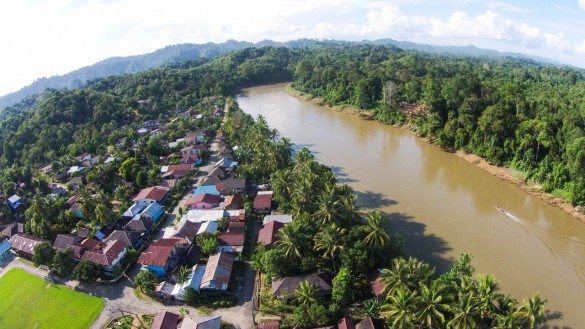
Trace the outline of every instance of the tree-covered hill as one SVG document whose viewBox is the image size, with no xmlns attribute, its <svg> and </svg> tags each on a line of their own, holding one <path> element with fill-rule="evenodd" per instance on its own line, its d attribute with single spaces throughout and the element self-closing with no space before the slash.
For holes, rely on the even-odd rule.
<svg viewBox="0 0 585 329">
<path fill-rule="evenodd" d="M 214 43 L 198 44 L 184 44 L 168 46 L 148 54 L 122 57 L 112 57 L 88 66 L 78 69 L 66 74 L 40 78 L 31 84 L 15 92 L 0 97 L 0 108 L 14 104 L 29 96 L 42 92 L 48 89 L 74 89 L 82 87 L 88 81 L 109 76 L 135 73 L 166 65 L 201 59 L 212 59 L 225 53 L 249 47 L 261 48 L 265 46 L 299 48 L 341 45 L 391 45 L 407 50 L 414 50 L 432 53 L 447 53 L 461 55 L 522 58 L 527 59 L 531 57 L 521 54 L 515 53 L 506 53 L 469 46 L 465 47 L 452 47 L 436 46 L 397 41 L 390 39 L 383 39 L 372 41 L 365 40 L 361 41 L 349 41 L 327 40 L 322 41 L 311 39 L 300 39 L 286 42 L 279 42 L 266 40 L 255 43 L 231 40 L 218 44 Z M 552 61 L 542 58 L 533 58 L 539 61 L 548 62 Z"/>
</svg>

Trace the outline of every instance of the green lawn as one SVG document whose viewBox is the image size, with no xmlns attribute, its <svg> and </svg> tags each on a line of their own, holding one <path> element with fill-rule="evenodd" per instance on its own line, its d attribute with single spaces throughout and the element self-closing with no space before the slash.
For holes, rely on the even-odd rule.
<svg viewBox="0 0 585 329">
<path fill-rule="evenodd" d="M 72 290 L 60 285 L 53 285 L 19 268 L 13 268 L 0 279 L 0 328 L 66 329 L 80 329 L 89 328 L 99 315 L 105 306 L 102 299 Z"/>
</svg>

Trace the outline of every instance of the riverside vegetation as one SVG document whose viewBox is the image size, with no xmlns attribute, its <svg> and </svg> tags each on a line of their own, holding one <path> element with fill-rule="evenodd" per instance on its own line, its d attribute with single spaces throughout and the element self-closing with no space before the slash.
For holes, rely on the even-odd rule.
<svg viewBox="0 0 585 329">
<path fill-rule="evenodd" d="M 77 90 L 47 91 L 4 110 L 0 115 L 0 177 L 4 197 L 16 193 L 34 200 L 26 214 L 14 214 L 4 206 L 2 221 L 7 222 L 20 215 L 28 232 L 50 240 L 60 233 L 68 233 L 77 224 L 59 201 L 43 199 L 49 178 L 36 169 L 49 163 L 57 172 L 82 152 L 103 155 L 109 154 L 139 162 L 130 173 L 116 165 L 100 166 L 85 175 L 94 183 L 99 204 L 107 204 L 117 194 L 126 200 L 129 192 L 117 184 L 118 171 L 137 186 L 154 183 L 158 176 L 156 159 L 166 151 L 157 136 L 137 136 L 135 121 L 169 117 L 169 111 L 181 111 L 213 95 L 227 96 L 237 86 L 295 80 L 295 89 L 321 97 L 329 104 L 349 104 L 372 111 L 377 119 L 387 122 L 405 122 L 404 103 L 424 109 L 412 122 L 424 136 L 437 136 L 438 143 L 446 147 L 467 148 L 495 162 L 516 166 L 542 182 L 547 190 L 557 190 L 577 205 L 585 202 L 585 143 L 582 102 L 584 86 L 582 72 L 573 69 L 544 66 L 521 60 L 439 56 L 381 46 L 323 47 L 309 49 L 265 48 L 240 50 L 209 61 L 185 62 L 133 75 L 117 76 L 96 80 Z M 222 126 L 233 144 L 242 146 L 237 155 L 242 167 L 237 171 L 255 183 L 270 183 L 280 210 L 293 214 L 295 220 L 279 232 L 280 241 L 274 249 L 257 248 L 252 262 L 267 278 L 326 270 L 335 276 L 331 299 L 320 300 L 314 287 L 304 284 L 291 300 L 268 299 L 264 305 L 285 315 L 289 326 L 308 327 L 333 323 L 350 309 L 357 316 L 381 316 L 393 327 L 477 327 L 524 328 L 533 327 L 545 321 L 544 301 L 538 294 L 519 303 L 496 290 L 496 280 L 490 275 L 474 277 L 469 255 L 464 254 L 449 272 L 437 276 L 428 264 L 403 256 L 399 237 L 391 233 L 381 213 L 361 213 L 350 186 L 338 184 L 330 169 L 317 163 L 307 149 L 290 156 L 290 141 L 282 138 L 261 119 L 255 121 L 236 110 Z M 386 287 L 383 300 L 371 299 L 366 277 L 375 268 L 383 268 L 381 275 Z M 115 215 L 101 209 L 81 222 L 90 228 L 115 219 Z M 216 122 L 203 123 L 201 129 L 217 130 Z M 188 128 L 179 120 L 176 138 Z"/>
</svg>

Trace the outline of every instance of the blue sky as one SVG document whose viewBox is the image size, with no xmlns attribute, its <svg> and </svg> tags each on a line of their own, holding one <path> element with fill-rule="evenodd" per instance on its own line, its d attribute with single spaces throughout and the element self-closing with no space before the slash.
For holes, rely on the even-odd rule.
<svg viewBox="0 0 585 329">
<path fill-rule="evenodd" d="M 585 68 L 585 0 L 538 1 L 420 0 L 370 1 L 360 0 L 221 0 L 209 1 L 187 0 L 57 0 L 45 1 L 23 0 L 16 1 L 0 0 L 0 43 L 3 49 L 0 53 L 0 95 L 15 91 L 41 77 L 62 74 L 113 56 L 123 56 L 147 53 L 171 44 L 186 43 L 223 42 L 229 39 L 255 42 L 265 39 L 284 41 L 303 38 L 360 40 L 386 38 L 439 45 L 474 45 L 479 47 L 541 56 Z"/>
</svg>

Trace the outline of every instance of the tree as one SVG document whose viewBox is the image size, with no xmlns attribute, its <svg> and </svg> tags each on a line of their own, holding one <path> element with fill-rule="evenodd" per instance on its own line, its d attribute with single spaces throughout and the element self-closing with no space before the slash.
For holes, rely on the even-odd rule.
<svg viewBox="0 0 585 329">
<path fill-rule="evenodd" d="M 514 312 L 514 316 L 516 317 L 516 321 L 525 326 L 534 329 L 540 325 L 546 322 L 547 318 L 544 307 L 546 303 L 547 299 L 542 299 L 538 293 L 532 297 L 523 300 L 520 306 L 516 312 Z"/>
<path fill-rule="evenodd" d="M 380 316 L 380 312 L 383 305 L 383 303 L 380 299 L 374 298 L 366 300 L 363 303 L 363 316 L 366 317 L 379 318 Z"/>
<path fill-rule="evenodd" d="M 293 223 L 281 227 L 277 234 L 279 239 L 275 243 L 276 247 L 280 249 L 286 256 L 287 258 L 292 259 L 296 257 L 301 258 L 300 240 L 302 239 L 302 235 L 299 230 L 297 226 Z"/>
<path fill-rule="evenodd" d="M 333 282 L 332 297 L 332 301 L 342 307 L 346 306 L 352 302 L 354 297 L 353 285 L 354 279 L 351 275 L 350 271 L 346 267 L 342 267 L 334 278 Z"/>
<path fill-rule="evenodd" d="M 316 235 L 314 239 L 315 240 L 314 249 L 323 252 L 322 257 L 331 257 L 333 264 L 333 268 L 335 272 L 336 267 L 335 256 L 339 251 L 345 248 L 344 237 L 346 233 L 345 229 L 341 228 L 334 224 L 323 227 Z"/>
<path fill-rule="evenodd" d="M 139 287 L 142 292 L 147 294 L 151 294 L 154 290 L 156 286 L 159 281 L 159 279 L 152 271 L 148 270 L 144 270 L 139 272 L 136 276 L 134 280 L 134 284 Z"/>
<path fill-rule="evenodd" d="M 83 282 L 94 282 L 98 277 L 99 273 L 99 269 L 97 265 L 87 260 L 81 260 L 77 265 L 73 271 L 73 275 L 78 281 Z"/>
<path fill-rule="evenodd" d="M 103 203 L 99 203 L 95 208 L 95 217 L 98 223 L 105 225 L 111 222 L 112 214 L 112 212 L 110 208 Z"/>
<path fill-rule="evenodd" d="M 377 211 L 373 211 L 366 215 L 366 224 L 367 234 L 363 242 L 373 250 L 380 249 L 388 243 L 390 238 L 388 232 L 387 232 L 383 223 L 383 219 L 381 213 Z"/>
<path fill-rule="evenodd" d="M 428 328 L 435 328 L 444 326 L 445 322 L 446 316 L 451 308 L 450 305 L 452 298 L 447 290 L 447 286 L 440 281 L 434 280 L 430 286 L 426 285 L 421 285 L 419 301 L 420 312 L 418 316 L 417 320 Z"/>
<path fill-rule="evenodd" d="M 387 321 L 391 324 L 393 328 L 414 328 L 414 320 L 417 316 L 417 291 L 410 291 L 404 288 L 400 288 L 392 295 L 388 296 L 388 303 L 384 307 L 387 312 Z"/>
<path fill-rule="evenodd" d="M 175 276 L 177 283 L 181 284 L 185 282 L 188 278 L 191 273 L 190 272 L 189 268 L 186 266 L 181 266 L 178 270 Z"/>
<path fill-rule="evenodd" d="M 128 182 L 133 182 L 136 174 L 136 170 L 139 168 L 137 160 L 134 158 L 128 158 L 128 159 L 124 161 L 121 165 L 119 169 L 119 172 L 123 179 Z"/>
<path fill-rule="evenodd" d="M 202 253 L 203 253 L 207 255 L 211 255 L 217 252 L 217 241 L 215 236 L 211 236 L 211 237 L 204 239 L 200 245 L 200 246 Z"/>
<path fill-rule="evenodd" d="M 453 318 L 446 325 L 451 328 L 458 329 L 477 328 L 477 304 L 475 296 L 473 292 L 469 292 L 467 293 L 459 293 L 456 303 L 452 307 Z"/>
<path fill-rule="evenodd" d="M 73 251 L 68 248 L 62 250 L 58 250 L 54 255 L 52 263 L 51 268 L 55 270 L 62 276 L 67 276 L 71 275 L 75 267 L 75 263 L 73 259 Z"/>
<path fill-rule="evenodd" d="M 294 295 L 295 297 L 294 301 L 299 305 L 309 305 L 318 303 L 319 299 L 319 291 L 320 291 L 319 287 L 315 285 L 308 281 L 304 281 L 300 283 L 299 288 L 294 291 Z"/>
<path fill-rule="evenodd" d="M 49 265 L 52 263 L 55 252 L 51 245 L 46 242 L 36 245 L 33 249 L 33 253 L 32 260 L 35 266 L 45 265 Z"/>
</svg>

